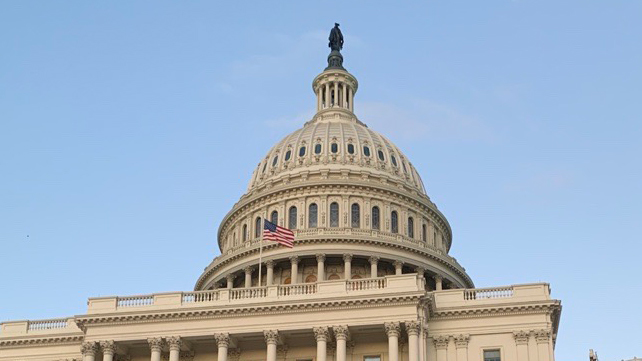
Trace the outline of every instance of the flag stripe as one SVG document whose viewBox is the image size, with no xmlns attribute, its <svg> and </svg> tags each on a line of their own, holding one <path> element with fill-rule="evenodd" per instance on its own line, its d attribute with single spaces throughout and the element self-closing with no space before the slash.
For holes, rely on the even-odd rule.
<svg viewBox="0 0 642 361">
<path fill-rule="evenodd" d="M 263 238 L 269 241 L 273 241 L 290 248 L 293 248 L 294 237 L 294 233 L 290 230 L 286 228 L 276 225 L 266 220 L 264 222 Z"/>
</svg>

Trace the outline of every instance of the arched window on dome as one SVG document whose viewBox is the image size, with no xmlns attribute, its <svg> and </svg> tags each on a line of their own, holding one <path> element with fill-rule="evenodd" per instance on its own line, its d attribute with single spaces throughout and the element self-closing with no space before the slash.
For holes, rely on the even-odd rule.
<svg viewBox="0 0 642 361">
<path fill-rule="evenodd" d="M 364 146 L 363 148 L 363 152 L 366 157 L 370 157 L 370 148 L 368 146 Z"/>
<path fill-rule="evenodd" d="M 301 146 L 299 150 L 299 157 L 303 157 L 304 156 L 306 152 L 306 148 L 305 146 Z"/>
<path fill-rule="evenodd" d="M 276 210 L 271 213 L 270 222 L 276 225 L 278 225 L 278 212 Z"/>
<path fill-rule="evenodd" d="M 358 203 L 353 203 L 351 207 L 351 227 L 354 228 L 360 228 L 360 207 Z"/>
<path fill-rule="evenodd" d="M 355 149 L 353 144 L 351 143 L 350 142 L 347 146 L 347 150 L 349 154 L 353 154 L 355 153 Z"/>
<path fill-rule="evenodd" d="M 290 160 L 292 151 L 290 150 L 288 150 L 285 155 L 285 161 L 289 161 Z"/>
<path fill-rule="evenodd" d="M 372 221 L 372 229 L 380 230 L 380 210 L 378 206 L 373 206 L 375 207 L 372 207 L 371 215 Z"/>
<path fill-rule="evenodd" d="M 293 206 L 289 208 L 288 221 L 288 228 L 293 230 L 297 228 L 297 208 L 294 206 Z"/>
<path fill-rule="evenodd" d="M 413 217 L 408 217 L 407 232 L 408 237 L 410 238 L 414 238 L 414 221 Z"/>
<path fill-rule="evenodd" d="M 331 151 L 334 155 L 335 154 L 338 152 L 338 144 L 336 143 L 332 143 L 331 146 Z"/>
<path fill-rule="evenodd" d="M 427 228 L 425 223 L 423 224 L 422 225 L 422 240 L 423 242 L 427 242 Z"/>
<path fill-rule="evenodd" d="M 268 162 L 267 160 L 266 160 L 263 166 L 262 173 L 265 173 Z"/>
<path fill-rule="evenodd" d="M 255 221 L 255 230 L 254 234 L 255 238 L 259 238 L 261 236 L 262 228 L 262 222 L 261 217 L 257 217 Z"/>
<path fill-rule="evenodd" d="M 276 166 L 278 159 L 278 155 L 277 155 L 273 158 L 272 167 Z"/>
<path fill-rule="evenodd" d="M 308 228 L 316 228 L 318 225 L 318 207 L 316 203 L 313 203 L 309 205 L 308 218 Z"/>
<path fill-rule="evenodd" d="M 247 226 L 245 223 L 242 228 L 242 241 L 244 244 L 247 240 Z"/>
<path fill-rule="evenodd" d="M 339 225 L 339 207 L 338 203 L 334 202 L 330 204 L 330 227 L 338 227 Z"/>
<path fill-rule="evenodd" d="M 320 154 L 322 150 L 322 145 L 319 143 L 318 142 L 315 146 L 314 150 L 315 154 Z"/>
<path fill-rule="evenodd" d="M 394 155 L 391 155 L 391 160 L 393 165 L 396 167 L 398 166 L 396 158 Z"/>
<path fill-rule="evenodd" d="M 378 150 L 378 156 L 381 161 L 384 161 L 385 160 L 383 151 L 382 150 Z"/>
<path fill-rule="evenodd" d="M 397 211 L 392 211 L 391 214 L 391 232 L 394 233 L 398 233 L 398 215 Z"/>
</svg>

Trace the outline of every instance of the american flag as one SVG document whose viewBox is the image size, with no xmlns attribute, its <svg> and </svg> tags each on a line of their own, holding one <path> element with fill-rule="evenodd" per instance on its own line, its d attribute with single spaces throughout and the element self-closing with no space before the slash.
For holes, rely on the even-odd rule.
<svg viewBox="0 0 642 361">
<path fill-rule="evenodd" d="M 264 223 L 263 238 L 266 240 L 273 241 L 277 242 L 286 247 L 293 248 L 294 234 L 291 230 L 279 226 L 264 219 Z"/>
</svg>

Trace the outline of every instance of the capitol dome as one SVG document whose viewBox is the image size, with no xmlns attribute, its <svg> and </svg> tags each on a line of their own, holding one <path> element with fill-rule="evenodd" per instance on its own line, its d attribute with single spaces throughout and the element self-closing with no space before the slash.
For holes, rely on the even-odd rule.
<svg viewBox="0 0 642 361">
<path fill-rule="evenodd" d="M 315 283 L 323 280 L 372 278 L 415 272 L 425 277 L 427 290 L 473 287 L 473 282 L 456 260 L 448 255 L 452 242 L 452 232 L 446 218 L 429 199 L 418 171 L 400 149 L 384 136 L 370 129 L 354 114 L 354 99 L 358 86 L 356 78 L 343 68 L 343 57 L 334 49 L 328 58 L 328 67 L 314 79 L 312 87 L 316 97 L 316 114 L 299 129 L 283 138 L 261 160 L 254 170 L 246 192 L 222 220 L 218 234 L 218 243 L 221 253 L 204 271 L 195 286 L 196 290 L 245 287 L 274 284 Z M 273 242 L 262 241 L 263 219 L 292 230 L 295 235 L 294 248 L 287 248 Z"/>
</svg>

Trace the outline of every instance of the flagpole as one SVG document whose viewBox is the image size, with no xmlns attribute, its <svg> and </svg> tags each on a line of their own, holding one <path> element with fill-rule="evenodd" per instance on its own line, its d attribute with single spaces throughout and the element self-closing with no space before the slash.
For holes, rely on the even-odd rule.
<svg viewBox="0 0 642 361">
<path fill-rule="evenodd" d="M 266 221 L 263 217 L 261 224 L 262 225 L 260 233 L 260 251 L 259 262 L 258 273 L 259 271 L 258 278 L 258 287 L 262 286 L 261 282 L 262 280 L 262 255 L 263 235 L 265 227 L 264 223 Z"/>
</svg>

